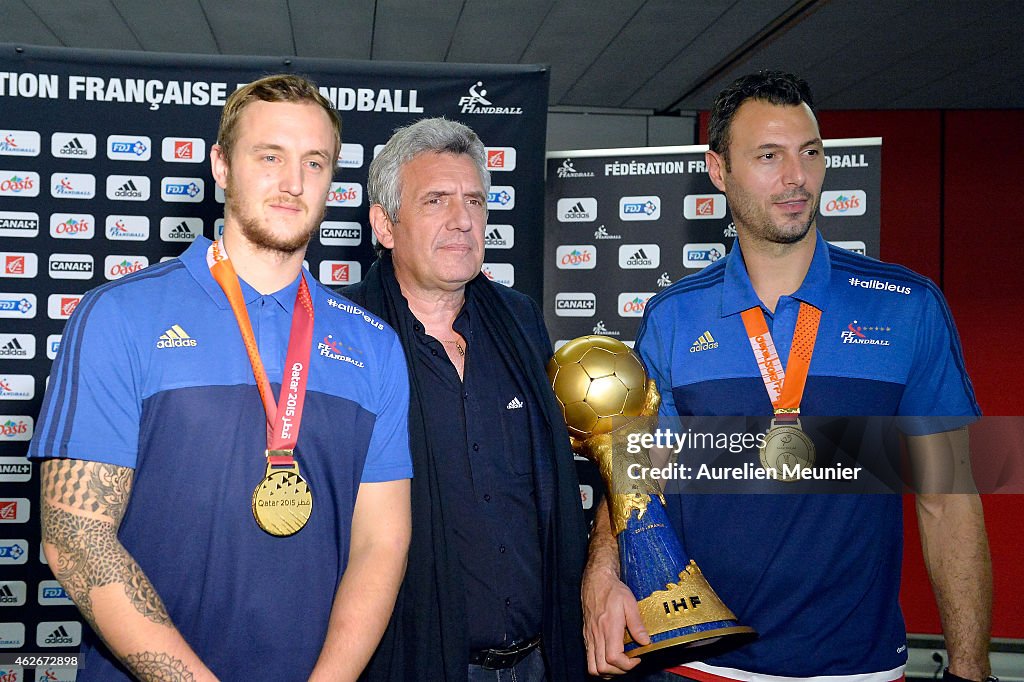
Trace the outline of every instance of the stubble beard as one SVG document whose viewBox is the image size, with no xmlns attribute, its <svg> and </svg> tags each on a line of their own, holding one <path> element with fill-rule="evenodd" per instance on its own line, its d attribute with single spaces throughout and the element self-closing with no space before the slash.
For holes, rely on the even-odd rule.
<svg viewBox="0 0 1024 682">
<path fill-rule="evenodd" d="M 297 233 L 291 236 L 279 236 L 266 227 L 258 217 L 246 211 L 236 199 L 237 195 L 233 184 L 229 181 L 225 191 L 225 201 L 231 214 L 239 226 L 241 234 L 252 246 L 259 250 L 277 253 L 283 256 L 290 256 L 301 250 L 305 249 L 326 214 L 326 205 L 322 208 L 318 217 L 308 225 L 306 231 Z"/>
<path fill-rule="evenodd" d="M 734 220 L 738 226 L 745 227 L 749 233 L 761 240 L 780 245 L 786 245 L 799 242 L 804 239 L 814 224 L 820 202 L 820 195 L 813 197 L 813 203 L 805 221 L 800 221 L 796 216 L 783 225 L 772 220 L 766 208 L 743 191 L 729 191 L 729 204 Z M 792 192 L 769 196 L 768 204 L 795 199 L 811 199 L 812 195 L 804 189 Z"/>
</svg>

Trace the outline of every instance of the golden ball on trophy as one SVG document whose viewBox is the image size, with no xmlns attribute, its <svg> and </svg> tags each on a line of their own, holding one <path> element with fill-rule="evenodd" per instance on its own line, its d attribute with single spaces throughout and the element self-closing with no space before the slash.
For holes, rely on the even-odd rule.
<svg viewBox="0 0 1024 682">
<path fill-rule="evenodd" d="M 614 421 L 616 417 L 635 417 L 641 415 L 645 402 L 646 372 L 639 359 L 625 343 L 606 336 L 590 335 L 573 339 L 560 348 L 548 363 L 547 372 L 570 433 L 574 438 L 583 439 L 595 434 L 606 433 L 619 423 Z"/>
</svg>

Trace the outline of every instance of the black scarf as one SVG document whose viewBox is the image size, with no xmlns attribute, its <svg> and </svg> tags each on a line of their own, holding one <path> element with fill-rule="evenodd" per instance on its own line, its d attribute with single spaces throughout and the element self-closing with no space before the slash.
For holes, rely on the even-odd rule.
<svg viewBox="0 0 1024 682">
<path fill-rule="evenodd" d="M 390 623 L 362 679 L 375 681 L 404 682 L 413 680 L 459 682 L 467 679 L 468 653 L 462 572 L 458 557 L 454 555 L 447 497 L 458 492 L 443 490 L 424 416 L 427 406 L 420 391 L 419 363 L 414 353 L 416 338 L 413 319 L 395 277 L 389 251 L 371 266 L 362 282 L 342 290 L 343 294 L 392 326 L 400 337 L 409 369 L 410 387 L 409 433 L 414 475 L 412 482 L 412 535 L 408 567 Z M 550 682 L 585 680 L 585 655 L 582 643 L 580 581 L 586 554 L 586 533 L 573 457 L 561 414 L 548 383 L 545 369 L 549 348 L 540 348 L 519 322 L 506 294 L 481 274 L 466 285 L 466 297 L 485 332 L 493 338 L 504 361 L 522 378 L 529 402 L 539 407 L 531 418 L 531 436 L 542 548 L 543 608 L 542 647 Z"/>
</svg>

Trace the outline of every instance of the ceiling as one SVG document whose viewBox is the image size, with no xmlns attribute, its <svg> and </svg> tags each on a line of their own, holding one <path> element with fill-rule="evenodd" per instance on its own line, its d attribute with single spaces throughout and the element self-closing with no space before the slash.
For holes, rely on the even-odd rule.
<svg viewBox="0 0 1024 682">
<path fill-rule="evenodd" d="M 1024 1 L 1008 0 L 363 0 L 0 0 L 0 43 L 204 54 L 283 56 L 429 62 L 550 64 L 552 107 L 631 109 L 664 114 L 708 109 L 714 94 L 736 76 L 762 68 L 780 68 L 800 74 L 810 82 L 819 109 L 1024 108 Z"/>
</svg>

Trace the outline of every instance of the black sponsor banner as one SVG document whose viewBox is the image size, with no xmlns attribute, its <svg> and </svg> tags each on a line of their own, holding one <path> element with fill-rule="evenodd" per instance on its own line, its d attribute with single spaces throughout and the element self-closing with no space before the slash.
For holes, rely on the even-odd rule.
<svg viewBox="0 0 1024 682">
<path fill-rule="evenodd" d="M 182 252 L 198 234 L 214 239 L 222 234 L 223 196 L 211 178 L 209 160 L 224 100 L 236 87 L 273 72 L 299 73 L 313 79 L 341 113 L 343 146 L 324 222 L 308 248 L 308 269 L 324 283 L 334 287 L 358 281 L 373 260 L 365 187 L 369 163 L 396 128 L 425 117 L 444 116 L 471 126 L 487 146 L 492 185 L 484 271 L 493 278 L 541 300 L 543 150 L 546 137 L 548 74 L 543 66 L 426 64 L 127 53 L 0 45 L 0 306 L 0 650 L 38 650 L 40 646 L 77 645 L 78 629 L 66 626 L 80 618 L 41 561 L 38 510 L 38 466 L 24 459 L 63 327 L 84 292 Z M 38 629 L 51 621 L 65 628 L 54 638 Z"/>
<path fill-rule="evenodd" d="M 588 333 L 608 335 L 632 345 L 648 300 L 664 288 L 726 256 L 737 237 L 725 197 L 709 180 L 705 163 L 706 146 L 560 151 L 547 154 L 545 214 L 544 279 L 544 313 L 555 346 Z M 881 138 L 825 140 L 826 171 L 817 224 L 828 241 L 878 259 L 880 230 Z M 595 468 L 583 459 L 578 466 L 585 508 L 590 511 L 603 486 Z"/>
<path fill-rule="evenodd" d="M 568 151 L 548 153 L 545 206 L 544 311 L 552 339 L 565 341 L 585 334 L 604 334 L 632 343 L 648 299 L 674 282 L 722 258 L 731 249 L 736 233 L 724 195 L 708 179 L 704 156 L 706 146 Z M 829 241 L 876 258 L 879 254 L 881 138 L 825 140 L 827 169 L 817 225 Z"/>
</svg>

